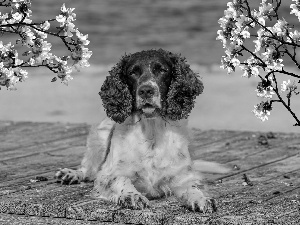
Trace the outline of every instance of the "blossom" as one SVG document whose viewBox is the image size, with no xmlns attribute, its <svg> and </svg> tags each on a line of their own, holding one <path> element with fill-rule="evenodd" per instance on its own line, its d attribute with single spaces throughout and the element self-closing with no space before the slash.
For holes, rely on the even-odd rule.
<svg viewBox="0 0 300 225">
<path fill-rule="evenodd" d="M 88 36 L 88 34 L 85 35 L 81 34 L 77 29 L 76 31 L 76 35 L 78 39 L 77 43 L 80 44 L 84 45 L 88 45 L 90 42 L 91 41 L 87 40 Z"/>
<path fill-rule="evenodd" d="M 236 65 L 242 69 L 243 73 L 242 77 L 259 76 L 260 68 L 269 75 L 273 72 L 284 72 L 283 56 L 288 55 L 295 58 L 295 49 L 300 41 L 300 33 L 297 29 L 292 31 L 292 28 L 285 19 L 277 19 L 272 27 L 266 27 L 266 21 L 278 16 L 277 11 L 280 5 L 280 1 L 274 1 L 262 0 L 258 10 L 251 10 L 249 4 L 249 0 L 234 0 L 227 4 L 227 8 L 224 12 L 224 16 L 218 20 L 221 28 L 217 33 L 217 40 L 221 41 L 225 50 L 225 56 L 222 56 L 221 68 L 228 70 L 228 73 L 235 71 Z M 256 90 L 257 96 L 267 100 L 254 106 L 253 114 L 263 121 L 267 120 L 272 108 L 270 99 L 277 93 L 277 89 L 273 88 L 272 84 L 274 81 L 271 75 L 259 82 Z M 287 80 L 281 84 L 281 92 L 289 91 L 286 97 L 290 98 L 292 93 L 300 94 L 300 92 L 296 92 L 297 87 L 294 81 Z M 244 45 L 245 40 L 250 38 L 250 28 L 255 28 L 258 24 L 257 37 L 254 41 L 255 47 L 252 51 L 248 45 Z M 300 22 L 300 0 L 292 0 L 296 3 L 290 5 L 291 10 L 290 14 L 295 14 Z M 240 57 L 245 57 L 244 53 L 250 54 L 250 57 L 242 62 L 238 61 Z M 289 45 L 294 47 L 294 55 L 288 49 Z M 277 3 L 276 8 L 272 5 Z"/>
<path fill-rule="evenodd" d="M 284 60 L 279 57 L 281 56 L 279 51 L 273 45 L 268 47 L 266 52 L 262 53 L 262 56 L 265 56 L 261 59 L 265 62 L 266 66 L 266 70 L 267 72 L 274 71 L 281 71 L 284 65 L 282 63 L 283 61 Z"/>
<path fill-rule="evenodd" d="M 72 53 L 72 55 L 71 56 L 74 61 L 74 65 L 73 66 L 78 72 L 80 67 L 84 68 L 85 67 L 89 67 L 89 65 L 88 61 L 92 54 L 92 52 L 88 50 L 89 49 L 82 46 L 83 45 L 78 45 Z"/>
<path fill-rule="evenodd" d="M 47 33 L 37 30 L 34 30 L 34 32 L 36 39 L 46 39 L 48 35 L 47 34 Z"/>
<path fill-rule="evenodd" d="M 255 43 L 255 50 L 254 52 L 256 53 L 260 51 L 262 46 L 262 36 L 264 32 L 264 31 L 262 28 L 258 30 L 257 33 L 257 40 L 252 41 Z"/>
<path fill-rule="evenodd" d="M 217 32 L 218 36 L 217 36 L 216 40 L 221 40 L 223 44 L 223 48 L 225 48 L 227 44 L 227 39 L 226 35 L 225 35 L 223 30 L 218 30 Z"/>
<path fill-rule="evenodd" d="M 255 91 L 257 92 L 257 96 L 260 97 L 269 99 L 273 97 L 271 96 L 276 93 L 273 91 L 273 87 L 271 85 L 271 81 L 264 79 L 263 81 L 258 83 L 257 89 Z"/>
<path fill-rule="evenodd" d="M 296 42 L 300 41 L 300 32 L 297 30 L 293 31 L 295 32 L 290 32 L 289 35 L 292 40 Z M 289 39 L 286 41 L 291 42 L 291 40 Z"/>
<path fill-rule="evenodd" d="M 259 68 L 256 66 L 251 66 L 247 64 L 243 65 L 240 65 L 240 67 L 244 72 L 242 76 L 243 77 L 250 78 L 253 74 L 255 77 L 258 76 L 259 72 Z"/>
<path fill-rule="evenodd" d="M 296 4 L 291 4 L 290 7 L 292 9 L 290 13 L 291 14 L 295 14 L 298 18 L 299 22 L 300 20 L 300 4 L 299 0 L 291 0 L 296 2 Z"/>
<path fill-rule="evenodd" d="M 6 25 L 7 24 L 8 14 L 9 13 L 2 14 L 2 16 L 0 11 L 0 25 Z M 5 29 L 5 27 L 4 27 L 0 29 Z"/>
<path fill-rule="evenodd" d="M 22 0 L 18 1 L 12 1 L 11 8 L 11 17 L 9 21 L 9 23 L 16 23 L 21 21 L 21 20 L 26 23 L 28 23 L 32 22 L 29 18 L 31 15 L 32 11 L 30 10 L 31 4 L 30 0 Z"/>
<path fill-rule="evenodd" d="M 251 19 L 248 17 L 242 14 L 243 15 L 241 15 L 237 18 L 236 19 L 236 24 L 235 22 L 236 27 L 240 29 L 245 27 L 246 26 L 251 25 L 253 28 L 255 25 L 256 24 L 252 22 L 251 24 L 250 21 L 251 23 Z"/>
<path fill-rule="evenodd" d="M 271 104 L 267 101 L 266 102 L 262 101 L 262 102 L 254 106 L 254 110 L 252 110 L 252 111 L 256 117 L 262 120 L 263 121 L 268 120 L 268 116 L 270 115 L 270 110 L 271 112 L 272 108 Z"/>
<path fill-rule="evenodd" d="M 0 64 L 0 84 L 1 86 L 5 86 L 10 90 L 16 90 L 15 85 L 20 79 L 19 77 L 15 76 L 14 77 L 14 72 L 12 68 L 6 68 L 3 63 L 2 61 Z"/>
<path fill-rule="evenodd" d="M 273 7 L 271 3 L 266 4 L 266 2 L 269 0 L 262 0 L 261 5 L 259 8 L 259 12 L 261 16 L 265 16 L 270 14 L 273 10 Z"/>
<path fill-rule="evenodd" d="M 47 43 L 49 42 L 42 40 L 44 39 L 36 39 L 33 48 L 32 46 L 32 51 L 34 55 L 35 60 L 35 64 L 41 63 L 42 61 L 51 57 L 50 51 L 52 46 L 51 43 Z"/>
<path fill-rule="evenodd" d="M 291 91 L 295 91 L 297 88 L 296 83 L 295 85 L 295 81 L 292 82 L 292 84 L 290 80 L 286 81 L 282 81 L 284 82 L 281 84 L 281 92 L 284 92 L 288 90 L 291 92 Z"/>
<path fill-rule="evenodd" d="M 61 23 L 60 26 L 63 27 L 65 23 L 66 23 L 70 22 L 75 21 L 76 15 L 73 11 L 75 8 L 66 8 L 64 3 L 61 8 L 61 12 L 60 15 L 56 17 L 56 20 Z"/>
<path fill-rule="evenodd" d="M 238 59 L 235 57 L 225 57 L 223 56 L 221 60 L 221 64 L 223 65 L 219 66 L 223 69 L 227 69 L 229 71 L 226 73 L 230 74 L 230 73 L 235 71 L 235 67 L 239 65 L 240 63 L 239 59 Z"/>
<path fill-rule="evenodd" d="M 21 26 L 20 29 L 20 33 L 21 39 L 18 39 L 23 43 L 21 44 L 28 47 L 32 47 L 34 44 L 34 40 L 32 40 L 36 38 L 36 37 L 30 28 L 23 26 Z"/>
<path fill-rule="evenodd" d="M 50 27 L 50 23 L 47 21 L 44 22 L 44 23 L 40 25 L 41 29 L 46 30 L 48 30 Z"/>
<path fill-rule="evenodd" d="M 22 17 L 23 17 L 21 13 L 17 12 L 13 14 L 12 15 L 12 16 L 15 21 L 13 22 L 17 22 L 21 21 Z"/>
<path fill-rule="evenodd" d="M 75 31 L 74 27 L 75 29 L 75 24 L 71 23 L 66 23 L 63 30 L 64 31 L 64 35 L 68 37 L 72 37 L 74 35 L 71 33 Z"/>
<path fill-rule="evenodd" d="M 275 60 L 271 60 L 267 62 L 266 72 L 275 71 L 281 71 L 284 66 L 284 64 L 282 64 L 283 60 L 284 59 L 273 59 Z"/>
<path fill-rule="evenodd" d="M 28 73 L 28 72 L 18 67 L 14 68 L 13 69 L 14 75 L 19 78 L 19 80 L 20 82 L 25 81 L 26 78 L 27 80 L 28 76 L 27 77 Z"/>
<path fill-rule="evenodd" d="M 62 77 L 62 83 L 68 86 L 68 82 L 74 79 L 73 78 L 70 74 L 68 74 Z"/>
<path fill-rule="evenodd" d="M 64 3 L 62 6 L 60 14 L 55 19 L 60 23 L 60 27 L 57 28 L 58 32 L 46 32 L 50 29 L 50 24 L 53 20 L 47 20 L 37 24 L 33 24 L 29 17 L 31 16 L 31 12 L 30 8 L 31 2 L 30 0 L 10 0 L 11 12 L 4 14 L 0 14 L 0 25 L 12 25 L 10 26 L 2 26 L 0 30 L 18 34 L 20 37 L 15 43 L 20 44 L 30 49 L 23 52 L 22 56 L 29 58 L 24 61 L 18 58 L 18 52 L 11 43 L 4 45 L 0 40 L 0 85 L 5 86 L 11 90 L 15 90 L 16 83 L 26 80 L 28 76 L 27 71 L 23 70 L 22 67 L 26 67 L 47 66 L 51 71 L 55 72 L 65 85 L 74 78 L 71 75 L 73 68 L 79 70 L 80 67 L 88 67 L 89 65 L 88 61 L 92 54 L 92 51 L 85 47 L 89 44 L 88 35 L 84 35 L 78 31 L 75 27 L 76 14 L 73 12 L 75 8 L 66 8 Z M 47 38 L 48 34 L 60 37 L 71 52 L 71 55 L 60 58 L 51 53 L 52 44 L 44 40 Z M 69 66 L 69 59 L 73 60 L 73 65 Z M 75 31 L 76 38 L 72 38 L 74 34 Z"/>
<path fill-rule="evenodd" d="M 64 35 L 68 37 L 72 37 L 74 35 L 71 33 L 76 31 L 75 28 L 74 30 L 75 26 L 73 23 L 74 20 L 75 22 L 76 14 L 72 11 L 76 8 L 66 8 L 64 3 L 61 8 L 61 12 L 59 16 L 56 16 L 56 20 L 60 23 L 60 27 L 63 27 Z"/>
<path fill-rule="evenodd" d="M 63 26 L 65 24 L 66 18 L 64 15 L 60 14 L 59 16 L 56 16 L 56 20 L 60 23 L 60 26 Z"/>
<path fill-rule="evenodd" d="M 272 31 L 278 36 L 285 36 L 287 34 L 289 27 L 288 29 L 288 24 L 284 19 L 282 20 L 279 19 L 276 23 L 277 24 L 274 24 Z"/>
<path fill-rule="evenodd" d="M 268 17 L 269 14 L 274 10 L 272 4 L 268 3 L 269 4 L 266 4 L 267 0 L 262 0 L 261 5 L 259 8 L 259 11 L 253 10 L 252 12 L 251 10 L 251 14 L 255 19 L 256 17 L 257 22 L 263 26 L 265 26 L 265 21 Z"/>
<path fill-rule="evenodd" d="M 228 9 L 224 11 L 224 14 L 226 18 L 232 18 L 236 19 L 238 17 L 239 13 L 240 4 L 237 4 L 237 1 L 232 1 L 234 2 L 229 2 L 227 3 Z"/>
</svg>

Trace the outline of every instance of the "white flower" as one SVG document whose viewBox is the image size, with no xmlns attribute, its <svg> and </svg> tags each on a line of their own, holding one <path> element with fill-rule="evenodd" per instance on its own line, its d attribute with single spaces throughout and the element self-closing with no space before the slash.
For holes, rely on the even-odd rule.
<svg viewBox="0 0 300 225">
<path fill-rule="evenodd" d="M 300 32 L 297 30 L 296 30 L 293 32 L 288 33 L 290 34 L 290 38 L 294 40 L 296 42 L 300 41 Z M 290 42 L 291 42 L 289 38 L 287 41 Z"/>
<path fill-rule="evenodd" d="M 0 12 L 0 25 L 6 25 L 7 24 L 8 14 L 9 13 L 6 13 L 2 15 L 1 14 Z M 6 27 L 1 28 L 3 29 Z"/>
<path fill-rule="evenodd" d="M 20 82 L 21 80 L 21 82 L 28 78 L 28 72 L 18 67 L 14 68 L 13 69 L 15 77 L 16 75 L 19 79 Z"/>
<path fill-rule="evenodd" d="M 15 49 L 14 53 L 15 63 L 16 66 L 22 64 L 23 62 L 23 60 L 21 60 L 18 58 L 18 54 L 19 55 L 17 51 Z"/>
<path fill-rule="evenodd" d="M 240 67 L 244 72 L 242 76 L 242 77 L 249 78 L 254 75 L 255 77 L 258 76 L 259 72 L 259 68 L 258 67 L 253 65 L 249 66 L 250 65 L 246 65 L 242 64 L 244 65 L 240 65 Z"/>
<path fill-rule="evenodd" d="M 288 24 L 284 19 L 282 20 L 279 19 L 273 27 L 273 33 L 276 33 L 277 36 L 284 36 L 286 35 L 288 30 L 288 26 L 287 26 Z"/>
<path fill-rule="evenodd" d="M 69 22 L 67 24 L 66 22 L 63 31 L 64 29 L 64 35 L 70 37 L 71 37 L 74 35 L 71 33 L 75 31 L 74 27 L 75 29 L 75 25 L 73 23 Z"/>
<path fill-rule="evenodd" d="M 253 67 L 252 65 L 251 70 L 251 74 L 255 76 L 256 77 L 259 75 L 259 71 L 258 67 Z"/>
<path fill-rule="evenodd" d="M 266 16 L 270 14 L 273 10 L 273 7 L 271 3 L 266 4 L 266 2 L 269 0 L 262 0 L 261 5 L 259 8 L 259 12 L 261 16 Z"/>
<path fill-rule="evenodd" d="M 77 29 L 76 31 L 76 35 L 79 41 L 78 40 L 78 44 L 87 45 L 91 42 L 90 41 L 86 39 L 88 38 L 88 34 L 85 35 L 81 34 Z"/>
<path fill-rule="evenodd" d="M 254 113 L 256 117 L 260 119 L 264 122 L 266 120 L 268 120 L 268 116 L 270 115 L 270 111 L 265 111 L 265 112 L 258 110 L 257 104 L 256 106 L 254 106 L 255 109 L 251 111 Z"/>
<path fill-rule="evenodd" d="M 244 30 L 240 33 L 241 35 L 244 39 L 249 38 L 250 38 L 250 34 L 249 31 L 245 30 Z"/>
<path fill-rule="evenodd" d="M 88 62 L 88 61 L 92 54 L 92 51 L 89 51 L 88 48 L 83 47 L 82 45 L 78 45 L 74 51 L 72 53 L 72 58 L 74 61 L 74 65 L 73 65 L 76 70 L 79 71 L 80 68 L 88 67 L 91 65 Z"/>
<path fill-rule="evenodd" d="M 235 9 L 234 4 L 233 2 L 229 2 L 227 3 L 228 9 L 224 11 L 224 14 L 226 18 L 237 18 L 238 14 L 238 11 Z"/>
<path fill-rule="evenodd" d="M 281 71 L 284 66 L 282 63 L 283 59 L 275 59 L 277 60 L 273 60 L 269 62 L 268 62 L 266 70 L 267 72 L 274 71 Z"/>
<path fill-rule="evenodd" d="M 223 56 L 221 60 L 221 64 L 223 64 L 219 67 L 223 69 L 227 69 L 227 73 L 230 74 L 230 73 L 235 71 L 235 67 L 231 61 L 231 58 L 227 57 L 225 57 Z M 235 63 L 237 64 L 237 60 Z"/>
<path fill-rule="evenodd" d="M 265 21 L 268 17 L 269 14 L 274 10 L 272 4 L 268 3 L 269 4 L 266 4 L 267 0 L 262 0 L 261 5 L 259 8 L 259 11 L 254 10 L 250 12 L 252 13 L 251 14 L 261 25 L 265 26 Z"/>
<path fill-rule="evenodd" d="M 297 89 L 297 85 L 296 85 L 294 80 L 292 84 L 290 80 L 287 81 L 283 81 L 283 83 L 281 85 L 281 92 L 284 92 L 288 90 L 291 91 L 293 91 Z"/>
<path fill-rule="evenodd" d="M 10 41 L 7 45 L 3 45 L 3 43 L 4 42 L 0 41 L 0 50 L 1 52 L 5 52 L 9 50 L 7 49 L 10 49 L 12 46 Z"/>
<path fill-rule="evenodd" d="M 269 102 L 267 100 L 266 102 L 262 101 L 262 102 L 254 106 L 255 109 L 251 111 L 255 114 L 255 116 L 263 121 L 268 120 L 268 115 L 270 115 L 270 110 L 271 112 L 272 108 Z"/>
<path fill-rule="evenodd" d="M 37 30 L 34 30 L 36 38 L 41 39 L 46 39 L 48 35 L 47 34 L 47 33 Z"/>
<path fill-rule="evenodd" d="M 28 47 L 32 47 L 34 44 L 33 38 L 34 39 L 36 38 L 34 34 L 31 30 L 30 28 L 23 26 L 19 29 L 21 29 L 20 33 L 22 44 L 23 45 L 27 46 Z"/>
<path fill-rule="evenodd" d="M 17 12 L 13 14 L 12 13 L 12 17 L 17 21 L 14 22 L 18 22 L 21 21 L 22 17 L 22 14 L 18 12 Z"/>
<path fill-rule="evenodd" d="M 60 23 L 60 27 L 62 27 L 66 24 L 64 23 L 70 23 L 75 20 L 76 16 L 76 14 L 72 11 L 76 8 L 66 8 L 64 3 L 61 8 L 61 14 L 58 16 L 56 16 L 56 20 Z"/>
<path fill-rule="evenodd" d="M 260 51 L 262 47 L 264 41 L 263 36 L 264 34 L 265 36 L 265 32 L 264 29 L 260 28 L 257 32 L 257 40 L 252 41 L 255 43 L 255 50 L 254 52 L 256 53 Z"/>
<path fill-rule="evenodd" d="M 298 18 L 299 22 L 300 20 L 300 2 L 298 1 L 296 1 L 296 4 L 291 4 L 290 7 L 292 9 L 290 13 L 291 14 L 295 14 Z"/>
<path fill-rule="evenodd" d="M 262 86 L 262 82 L 259 82 L 259 85 L 258 85 L 256 90 L 255 91 L 257 92 L 257 96 L 260 97 L 269 99 L 273 97 L 271 96 L 275 94 L 274 90 L 273 92 L 273 88 L 272 86 L 264 87 Z"/>
<path fill-rule="evenodd" d="M 244 29 L 245 26 L 249 24 L 250 20 L 250 18 L 242 14 L 243 15 L 241 15 L 237 18 L 236 19 L 237 22 L 235 23 L 236 27 L 240 29 Z M 255 26 L 255 24 L 253 23 L 251 23 L 251 26 Z"/>
<path fill-rule="evenodd" d="M 51 58 L 52 57 L 52 53 L 50 53 L 52 45 L 46 41 L 45 41 L 42 39 L 38 39 L 35 41 L 35 45 L 32 48 L 32 53 L 34 54 L 33 59 L 34 57 L 34 61 L 30 61 L 29 63 L 35 65 L 33 64 L 37 65 L 41 63 L 43 63 L 43 61 Z"/>
<path fill-rule="evenodd" d="M 75 32 L 75 25 L 71 22 L 75 21 L 76 14 L 74 13 L 73 12 L 74 8 L 66 8 L 64 3 L 63 6 L 61 8 L 61 14 L 58 16 L 56 16 L 56 20 L 60 23 L 60 27 L 63 27 L 64 35 L 64 36 L 71 37 L 73 36 L 72 32 Z"/>
<path fill-rule="evenodd" d="M 231 21 L 227 19 L 228 18 L 223 17 L 219 19 L 218 22 L 223 29 L 226 29 L 228 27 L 228 23 Z"/>
<path fill-rule="evenodd" d="M 5 68 L 3 63 L 1 61 L 0 66 L 0 85 L 4 86 L 5 84 L 7 88 L 7 89 L 11 90 L 15 90 L 17 89 L 13 86 L 19 81 L 19 78 L 15 76 L 14 77 L 14 72 L 12 68 Z"/>
<path fill-rule="evenodd" d="M 56 20 L 59 22 L 61 27 L 65 24 L 66 18 L 66 17 L 60 14 L 59 16 L 56 16 Z"/>
<path fill-rule="evenodd" d="M 216 40 L 221 40 L 223 44 L 223 48 L 226 48 L 227 43 L 227 39 L 224 34 L 223 30 L 218 30 L 217 32 L 218 36 L 217 36 Z"/>
<path fill-rule="evenodd" d="M 62 83 L 68 86 L 68 82 L 74 79 L 73 78 L 70 74 L 68 74 L 62 78 Z"/>
<path fill-rule="evenodd" d="M 44 22 L 44 23 L 40 25 L 41 29 L 46 30 L 48 30 L 50 27 L 50 23 L 47 21 Z"/>
<path fill-rule="evenodd" d="M 20 80 L 19 79 L 17 76 L 14 76 L 10 77 L 10 78 L 7 84 L 7 88 L 10 90 L 16 90 L 16 86 L 15 88 L 16 83 Z"/>
</svg>

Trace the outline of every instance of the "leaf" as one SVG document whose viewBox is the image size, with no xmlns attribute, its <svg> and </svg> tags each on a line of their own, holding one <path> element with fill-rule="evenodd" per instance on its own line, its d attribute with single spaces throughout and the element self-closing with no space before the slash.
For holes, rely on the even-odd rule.
<svg viewBox="0 0 300 225">
<path fill-rule="evenodd" d="M 57 79 L 57 77 L 53 77 L 51 81 L 51 82 L 55 82 Z"/>
</svg>

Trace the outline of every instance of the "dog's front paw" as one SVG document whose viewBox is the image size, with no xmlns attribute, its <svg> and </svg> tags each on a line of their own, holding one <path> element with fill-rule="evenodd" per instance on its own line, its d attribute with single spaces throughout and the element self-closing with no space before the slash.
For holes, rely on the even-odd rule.
<svg viewBox="0 0 300 225">
<path fill-rule="evenodd" d="M 190 210 L 194 212 L 201 212 L 205 213 L 207 212 L 211 212 L 215 211 L 214 200 L 211 199 L 202 192 L 202 191 L 198 189 L 194 189 L 186 193 L 183 198 L 184 205 Z"/>
<path fill-rule="evenodd" d="M 65 168 L 64 169 L 60 169 L 60 170 L 56 172 L 55 177 L 61 184 L 67 184 L 72 185 L 70 184 L 80 183 L 81 179 L 82 180 L 80 175 L 79 172 L 79 171 L 71 169 Z"/>
<path fill-rule="evenodd" d="M 149 207 L 149 203 L 150 204 L 148 199 L 140 193 L 139 192 L 135 193 L 131 192 L 127 192 L 127 193 L 122 194 L 118 197 L 117 204 L 124 207 L 132 209 L 136 209 L 141 210 Z"/>
</svg>

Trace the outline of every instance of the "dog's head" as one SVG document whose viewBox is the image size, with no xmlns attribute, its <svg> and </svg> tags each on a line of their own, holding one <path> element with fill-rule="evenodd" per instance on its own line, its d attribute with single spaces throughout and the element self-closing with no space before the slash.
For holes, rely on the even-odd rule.
<svg viewBox="0 0 300 225">
<path fill-rule="evenodd" d="M 109 118 L 121 124 L 130 115 L 135 112 L 145 115 L 148 118 L 154 118 L 160 116 L 173 120 L 177 120 L 188 117 L 188 115 L 194 106 L 194 101 L 197 96 L 203 92 L 203 84 L 196 74 L 190 69 L 184 58 L 179 55 L 160 49 L 154 50 L 143 51 L 128 55 L 123 56 L 119 63 L 110 71 L 103 84 L 99 93 L 102 99 L 103 105 Z"/>
</svg>

